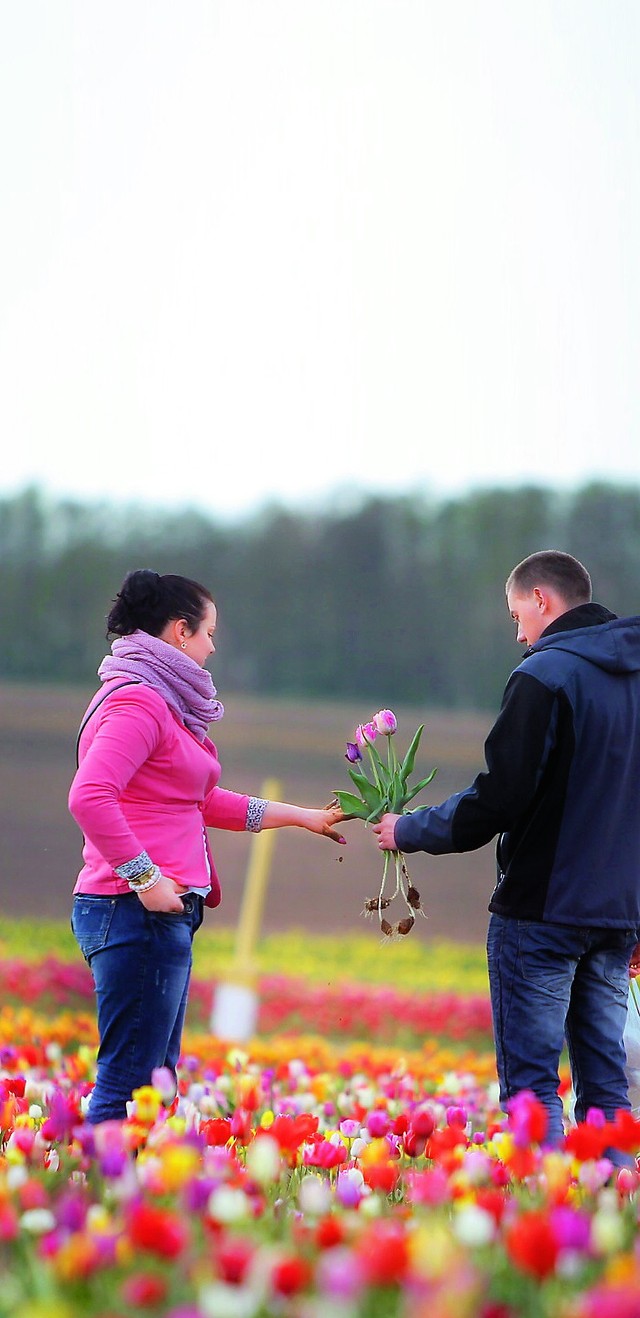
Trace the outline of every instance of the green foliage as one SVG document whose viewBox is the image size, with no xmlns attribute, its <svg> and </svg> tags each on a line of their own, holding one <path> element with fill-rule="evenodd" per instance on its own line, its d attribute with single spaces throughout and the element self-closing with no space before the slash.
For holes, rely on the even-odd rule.
<svg viewBox="0 0 640 1318">
<path fill-rule="evenodd" d="M 306 978 L 324 985 L 349 981 L 383 984 L 391 981 L 396 989 L 450 991 L 462 994 L 486 993 L 487 989 L 486 957 L 483 945 L 454 943 L 443 939 L 425 942 L 407 940 L 393 947 L 392 959 L 380 955 L 379 940 L 370 933 L 343 935 L 313 935 L 306 930 L 267 934 L 261 939 L 256 954 L 257 968 L 262 974 L 299 973 L 302 966 Z M 31 962 L 50 956 L 76 963 L 81 957 L 68 921 L 4 919 L 0 919 L 0 960 L 18 959 Z M 233 929 L 205 923 L 194 941 L 194 973 L 196 977 L 219 979 L 232 968 L 236 934 Z"/>
<path fill-rule="evenodd" d="M 234 525 L 220 525 L 192 509 L 176 513 L 48 500 L 35 487 L 0 501 L 0 678 L 91 683 L 105 648 L 105 616 L 127 569 L 147 565 L 192 576 L 213 588 L 220 614 L 216 678 L 221 690 L 368 700 L 375 706 L 418 702 L 446 708 L 494 708 L 518 654 L 504 604 L 503 583 L 514 564 L 539 548 L 559 547 L 576 554 L 590 569 L 595 597 L 620 614 L 640 612 L 640 489 L 595 483 L 566 496 L 538 487 L 478 491 L 437 504 L 407 497 L 375 498 L 350 511 L 292 512 L 275 507 Z"/>
<path fill-rule="evenodd" d="M 421 723 L 414 735 L 402 763 L 398 762 L 392 739 L 395 735 L 395 730 L 382 736 L 388 747 L 388 765 L 384 763 L 375 741 L 371 740 L 364 729 L 367 754 L 373 770 L 374 782 L 370 780 L 364 771 L 349 766 L 348 773 L 360 794 L 360 799 L 347 791 L 335 790 L 335 796 L 345 816 L 363 818 L 366 823 L 377 821 L 388 811 L 403 813 L 406 805 L 420 793 L 432 780 L 437 770 L 433 769 L 429 775 L 410 788 L 408 784 L 408 778 L 414 767 L 416 756 L 425 725 Z"/>
</svg>

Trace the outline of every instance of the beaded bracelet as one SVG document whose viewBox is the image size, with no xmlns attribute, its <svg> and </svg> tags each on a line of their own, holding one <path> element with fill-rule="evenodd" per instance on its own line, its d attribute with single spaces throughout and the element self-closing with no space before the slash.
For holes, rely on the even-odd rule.
<svg viewBox="0 0 640 1318">
<path fill-rule="evenodd" d="M 162 877 L 162 873 L 157 865 L 152 865 L 150 869 L 135 877 L 127 880 L 129 888 L 136 893 L 147 891 L 156 885 Z"/>
</svg>

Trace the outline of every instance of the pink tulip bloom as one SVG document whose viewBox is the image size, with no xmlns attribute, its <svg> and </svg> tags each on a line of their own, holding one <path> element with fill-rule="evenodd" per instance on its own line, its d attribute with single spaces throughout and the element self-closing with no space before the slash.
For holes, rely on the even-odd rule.
<svg viewBox="0 0 640 1318">
<path fill-rule="evenodd" d="M 361 750 L 365 749 L 369 745 L 374 741 L 377 735 L 377 731 L 374 721 L 357 726 L 354 736 L 356 743 Z"/>
<path fill-rule="evenodd" d="M 160 1093 L 163 1104 L 167 1107 L 171 1105 L 177 1093 L 177 1082 L 174 1074 L 167 1066 L 164 1066 L 153 1069 L 151 1077 L 151 1085 Z"/>
<path fill-rule="evenodd" d="M 352 1119 L 345 1119 L 340 1122 L 340 1126 L 339 1128 L 342 1135 L 349 1139 L 355 1139 L 360 1133 L 361 1126 L 360 1122 Z"/>
<path fill-rule="evenodd" d="M 304 1165 L 321 1167 L 326 1170 L 330 1170 L 346 1161 L 348 1156 L 346 1146 L 341 1142 L 336 1145 L 325 1139 L 311 1147 L 307 1146 L 304 1151 L 303 1160 Z"/>
<path fill-rule="evenodd" d="M 629 1167 L 622 1167 L 618 1173 L 616 1179 L 616 1187 L 620 1195 L 631 1195 L 635 1193 L 638 1188 L 640 1179 L 637 1171 Z"/>
<path fill-rule="evenodd" d="M 447 1108 L 446 1115 L 446 1122 L 449 1127 L 456 1126 L 464 1128 L 467 1123 L 467 1114 L 465 1108 L 458 1106 L 452 1105 Z"/>
<path fill-rule="evenodd" d="M 386 1112 L 376 1109 L 368 1114 L 365 1125 L 368 1131 L 373 1138 L 381 1138 L 388 1134 L 391 1124 L 390 1118 Z"/>
<path fill-rule="evenodd" d="M 395 714 L 390 709 L 383 709 L 374 715 L 373 723 L 378 733 L 389 736 L 396 732 L 398 724 Z"/>
</svg>

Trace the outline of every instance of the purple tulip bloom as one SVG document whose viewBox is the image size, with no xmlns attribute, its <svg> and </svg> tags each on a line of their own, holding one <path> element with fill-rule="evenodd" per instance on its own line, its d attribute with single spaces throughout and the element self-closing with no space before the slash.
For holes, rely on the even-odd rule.
<svg viewBox="0 0 640 1318">
<path fill-rule="evenodd" d="M 574 1251 L 587 1253 L 589 1249 L 591 1233 L 590 1219 L 587 1213 L 583 1212 L 568 1205 L 560 1205 L 552 1211 L 550 1218 L 550 1225 L 558 1247 L 562 1250 Z"/>
<path fill-rule="evenodd" d="M 62 1194 L 55 1207 L 55 1216 L 58 1227 L 71 1233 L 80 1231 L 85 1225 L 87 1214 L 87 1204 L 81 1191 L 71 1188 Z"/>
<path fill-rule="evenodd" d="M 336 1198 L 342 1206 L 350 1208 L 357 1207 L 363 1197 L 363 1189 L 364 1181 L 361 1173 L 356 1173 L 355 1177 L 348 1171 L 338 1173 L 336 1188 Z"/>
<path fill-rule="evenodd" d="M 124 1149 L 110 1148 L 101 1155 L 99 1159 L 100 1170 L 105 1178 L 117 1180 L 122 1174 L 128 1163 L 128 1155 Z"/>
<path fill-rule="evenodd" d="M 318 1262 L 317 1275 L 320 1290 L 327 1296 L 346 1301 L 353 1299 L 364 1288 L 364 1280 L 361 1263 L 351 1249 L 339 1246 L 328 1251 L 321 1256 Z"/>
<path fill-rule="evenodd" d="M 355 742 L 348 742 L 346 744 L 347 748 L 345 758 L 351 763 L 355 763 L 362 760 L 362 755 L 358 746 Z"/>
<path fill-rule="evenodd" d="M 42 1126 L 42 1137 L 48 1141 L 63 1140 L 70 1135 L 77 1119 L 77 1113 L 71 1104 L 60 1091 L 56 1089 L 49 1101 L 49 1114 Z"/>
</svg>

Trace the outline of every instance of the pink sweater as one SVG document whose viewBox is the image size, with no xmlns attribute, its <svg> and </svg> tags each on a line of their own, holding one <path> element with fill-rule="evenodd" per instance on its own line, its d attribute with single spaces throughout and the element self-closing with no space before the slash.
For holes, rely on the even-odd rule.
<svg viewBox="0 0 640 1318">
<path fill-rule="evenodd" d="M 84 863 L 73 892 L 107 895 L 129 892 L 128 884 L 113 871 L 145 850 L 163 873 L 185 886 L 212 886 L 206 905 L 216 906 L 220 900 L 220 888 L 204 825 L 239 831 L 245 830 L 249 797 L 217 787 L 221 770 L 214 744 L 207 737 L 202 744 L 187 730 L 156 690 L 138 683 L 113 690 L 91 717 L 80 739 L 79 766 L 69 793 L 69 809 L 86 837 L 83 852 Z"/>
</svg>

